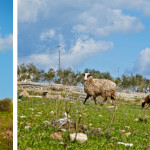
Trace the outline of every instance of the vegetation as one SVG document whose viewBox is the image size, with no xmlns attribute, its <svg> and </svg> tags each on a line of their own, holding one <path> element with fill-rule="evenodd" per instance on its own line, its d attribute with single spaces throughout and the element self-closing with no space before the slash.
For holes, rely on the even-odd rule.
<svg viewBox="0 0 150 150">
<path fill-rule="evenodd" d="M 20 64 L 22 65 L 18 66 L 18 79 L 22 81 L 23 80 L 27 80 L 39 82 L 37 81 L 43 81 L 53 83 L 57 83 L 67 85 L 76 85 L 80 86 L 83 85 L 83 78 L 81 72 L 75 72 L 70 68 L 62 70 L 55 70 L 51 68 L 46 72 L 37 68 L 32 64 L 24 65 L 26 64 Z M 91 73 L 94 78 L 105 79 L 113 80 L 117 85 L 117 89 L 120 90 L 124 91 L 141 92 L 148 92 L 150 87 L 150 80 L 145 78 L 141 75 L 140 74 L 132 75 L 127 75 L 123 74 L 121 77 L 113 78 L 110 74 L 109 72 L 102 73 L 102 72 L 92 69 L 85 69 L 84 73 L 85 72 L 87 72 Z"/>
<path fill-rule="evenodd" d="M 12 110 L 12 100 L 8 98 L 4 98 L 6 99 L 0 100 L 0 112 L 4 111 L 11 112 Z"/>
<path fill-rule="evenodd" d="M 3 100 L 0 100 L 0 150 L 12 150 L 13 148 L 13 106 L 12 101 L 8 98 L 7 98 Z"/>
<path fill-rule="evenodd" d="M 145 149 L 145 150 L 150 148 L 150 130 L 149 126 L 150 122 L 150 112 L 148 108 L 141 108 L 141 101 L 139 106 L 139 100 L 133 103 L 124 101 L 123 99 L 117 100 L 117 109 L 112 108 L 108 108 L 109 103 L 102 106 L 91 103 L 87 103 L 83 106 L 82 102 L 76 101 L 57 100 L 42 98 L 24 98 L 18 102 L 18 150 L 27 149 L 37 150 L 58 149 L 72 149 L 76 150 L 83 149 L 93 150 L 100 149 Z M 86 125 L 89 131 L 94 128 L 95 129 L 101 128 L 100 134 L 92 133 L 88 132 L 88 141 L 82 144 L 76 141 L 71 142 L 68 138 L 68 136 L 71 132 L 67 131 L 63 133 L 63 140 L 55 140 L 50 138 L 50 134 L 57 130 L 57 127 L 53 127 L 49 125 L 46 125 L 42 122 L 47 121 L 54 119 L 56 120 L 62 118 L 62 113 L 66 112 L 70 115 L 70 119 L 75 121 L 79 124 Z M 133 147 L 117 144 L 117 142 L 121 142 L 133 144 Z"/>
</svg>

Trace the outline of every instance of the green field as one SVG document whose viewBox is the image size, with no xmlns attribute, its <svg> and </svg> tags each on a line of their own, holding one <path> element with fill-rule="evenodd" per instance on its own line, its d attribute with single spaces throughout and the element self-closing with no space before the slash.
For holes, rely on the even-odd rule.
<svg viewBox="0 0 150 150">
<path fill-rule="evenodd" d="M 138 149 L 145 150 L 150 149 L 150 109 L 146 108 L 143 109 L 138 101 L 133 103 L 121 99 L 117 101 L 117 109 L 107 107 L 112 105 L 106 104 L 102 106 L 100 104 L 96 105 L 93 103 L 87 103 L 83 106 L 82 102 L 76 101 L 55 100 L 43 98 L 24 98 L 18 102 L 18 150 L 25 150 L 27 149 L 32 150 L 50 150 L 57 149 L 88 150 L 107 149 L 105 150 L 114 149 Z M 63 132 L 63 140 L 62 141 L 51 139 L 50 136 L 54 131 L 57 131 L 58 127 L 53 127 L 49 125 L 46 125 L 42 122 L 47 121 L 54 119 L 56 120 L 62 118 L 62 114 L 65 112 L 68 112 L 71 120 L 74 120 L 79 127 L 79 124 L 86 125 L 88 130 L 86 133 L 88 137 L 88 140 L 82 144 L 77 141 L 73 141 L 73 142 L 68 139 L 69 131 Z M 117 142 L 131 143 L 134 145 L 131 147 L 117 144 Z M 96 129 L 101 128 L 100 134 L 89 132 L 93 129 Z M 65 144 L 60 144 L 61 141 Z M 54 114 L 49 112 L 53 111 Z M 78 128 L 75 130 L 78 131 Z M 24 129 L 28 127 L 28 129 Z"/>
<path fill-rule="evenodd" d="M 11 112 L 0 112 L 0 150 L 12 150 L 13 148 L 13 138 L 12 140 L 13 136 L 13 113 Z"/>
</svg>

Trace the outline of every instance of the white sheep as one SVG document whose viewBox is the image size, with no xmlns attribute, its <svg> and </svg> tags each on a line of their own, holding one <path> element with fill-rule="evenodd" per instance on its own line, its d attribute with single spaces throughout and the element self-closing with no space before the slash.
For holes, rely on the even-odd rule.
<svg viewBox="0 0 150 150">
<path fill-rule="evenodd" d="M 95 104 L 97 104 L 96 101 L 96 97 L 98 96 L 102 96 L 104 99 L 103 103 L 104 102 L 105 102 L 109 96 L 112 100 L 112 104 L 116 97 L 116 84 L 113 82 L 109 80 L 105 79 L 93 79 L 93 77 L 89 74 L 91 73 L 85 73 L 81 75 L 85 76 L 84 77 L 85 82 L 84 83 L 84 90 L 86 94 L 87 92 L 87 95 L 83 104 L 85 104 L 86 100 L 90 97 L 93 96 Z"/>
</svg>

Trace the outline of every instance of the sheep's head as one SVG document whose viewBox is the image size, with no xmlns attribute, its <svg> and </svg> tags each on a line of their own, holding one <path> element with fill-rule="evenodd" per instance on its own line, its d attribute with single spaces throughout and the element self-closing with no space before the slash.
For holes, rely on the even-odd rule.
<svg viewBox="0 0 150 150">
<path fill-rule="evenodd" d="M 84 73 L 82 74 L 84 77 L 85 82 L 89 77 L 93 77 L 89 74 L 91 73 Z"/>
</svg>

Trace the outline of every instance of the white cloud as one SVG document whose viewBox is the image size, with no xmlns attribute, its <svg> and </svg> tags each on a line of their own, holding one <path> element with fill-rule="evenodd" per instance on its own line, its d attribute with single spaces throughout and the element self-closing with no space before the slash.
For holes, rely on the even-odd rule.
<svg viewBox="0 0 150 150">
<path fill-rule="evenodd" d="M 54 38 L 55 34 L 56 33 L 54 29 L 51 29 L 45 32 L 42 32 L 40 36 L 41 41 L 42 40 L 46 40 Z"/>
<path fill-rule="evenodd" d="M 44 18 L 48 20 L 52 20 L 57 22 L 57 26 L 59 23 L 59 27 L 61 27 L 61 24 L 68 23 L 72 23 L 73 29 L 79 33 L 88 33 L 94 35 L 104 36 L 108 36 L 113 33 L 131 33 L 141 31 L 144 27 L 144 26 L 140 20 L 140 19 L 133 16 L 129 13 L 126 15 L 123 10 L 126 10 L 139 11 L 143 13 L 148 16 L 150 16 L 150 2 L 147 0 L 139 0 L 135 1 L 127 0 L 109 0 L 105 1 L 103 0 L 99 1 L 99 0 L 94 1 L 94 2 L 90 0 L 84 1 L 76 0 L 76 2 L 63 0 L 54 2 L 51 0 L 18 0 L 18 18 L 19 22 L 25 22 L 32 23 Z"/>
<path fill-rule="evenodd" d="M 19 22 L 34 22 L 42 16 L 39 17 L 39 15 L 50 16 L 54 13 L 59 12 L 61 13 L 60 16 L 64 15 L 61 12 L 65 13 L 64 12 L 64 11 L 71 14 L 73 13 L 77 13 L 77 10 L 79 14 L 83 11 L 88 10 L 92 8 L 96 5 L 100 5 L 106 8 L 117 9 L 124 9 L 138 11 L 143 13 L 148 16 L 150 16 L 150 1 L 148 0 L 136 0 L 136 2 L 133 0 L 97 0 L 93 1 L 89 0 L 76 0 L 75 2 L 70 0 L 70 1 L 63 0 L 59 1 L 47 0 L 18 0 L 18 10 Z M 75 17 L 74 15 L 72 19 Z"/>
<path fill-rule="evenodd" d="M 113 33 L 126 33 L 124 34 L 131 33 L 141 31 L 144 27 L 144 26 L 140 21 L 140 20 L 135 17 L 132 17 L 128 15 L 124 15 L 121 10 L 117 9 L 112 9 L 104 7 L 103 7 L 100 5 L 95 5 L 92 9 L 84 12 L 79 16 L 79 20 L 80 24 L 74 26 L 73 29 L 79 33 L 83 33 L 101 36 L 108 36 Z"/>
<path fill-rule="evenodd" d="M 0 51 L 6 51 L 12 49 L 13 49 L 13 35 L 11 34 L 9 35 L 4 38 L 1 38 L 0 36 Z"/>
<path fill-rule="evenodd" d="M 114 0 L 111 2 L 108 0 L 103 3 L 105 4 L 112 8 L 116 8 L 130 10 L 138 11 L 144 13 L 144 15 L 150 17 L 150 1 L 148 0 L 136 0 L 136 2 L 133 0 Z"/>
<path fill-rule="evenodd" d="M 44 13 L 46 12 L 46 8 L 45 10 L 47 3 L 48 5 L 48 1 L 46 0 L 18 0 L 18 21 L 21 22 L 28 22 L 33 23 L 31 22 L 36 22 L 39 16 L 37 16 L 41 14 L 39 13 Z M 50 6 L 50 3 L 49 4 Z"/>
<path fill-rule="evenodd" d="M 113 48 L 113 44 L 112 42 L 100 41 L 96 41 L 91 38 L 84 40 L 83 40 L 79 38 L 75 43 L 70 49 L 69 51 L 65 51 L 65 52 L 61 54 L 61 63 L 63 68 L 74 67 L 83 63 L 89 58 L 93 56 L 103 52 L 109 50 Z M 51 67 L 56 69 L 57 67 L 58 69 L 58 53 L 52 54 L 43 53 L 41 54 L 33 54 L 29 56 L 22 59 L 19 59 L 19 64 L 24 63 L 34 63 L 34 64 L 39 66 L 44 69 L 45 68 L 46 70 L 50 68 Z"/>
<path fill-rule="evenodd" d="M 139 73 L 144 75 L 150 77 L 150 48 L 146 48 L 140 52 L 140 56 L 138 60 L 136 62 L 133 69 L 135 73 Z"/>
</svg>

